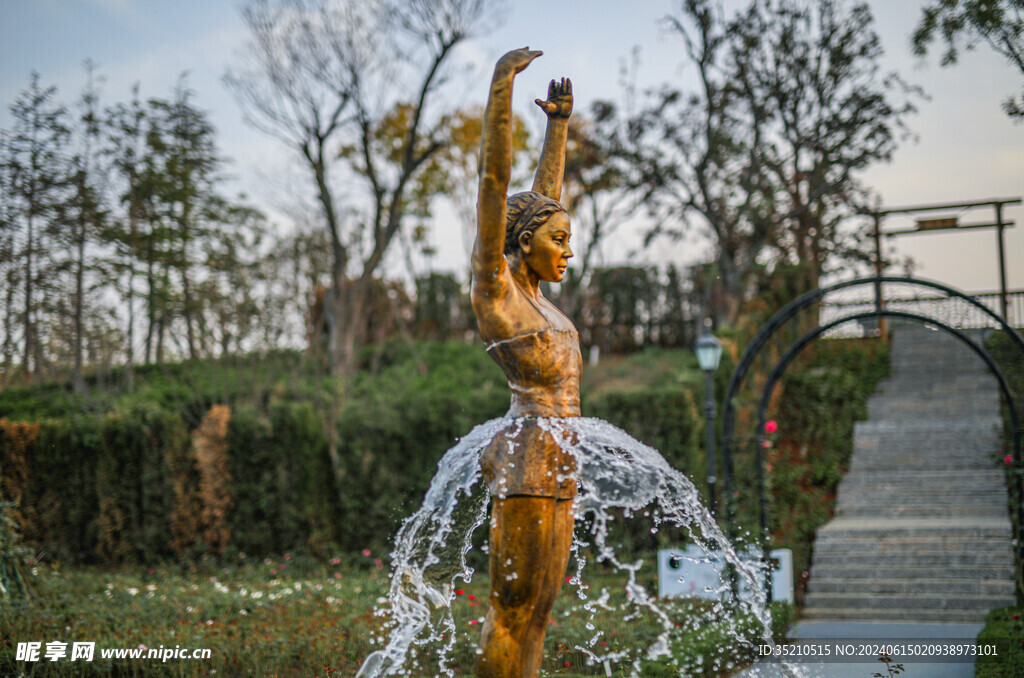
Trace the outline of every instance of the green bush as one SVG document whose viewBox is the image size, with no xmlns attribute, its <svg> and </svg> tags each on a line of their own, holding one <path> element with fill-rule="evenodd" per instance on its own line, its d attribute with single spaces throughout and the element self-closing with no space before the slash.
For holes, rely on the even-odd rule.
<svg viewBox="0 0 1024 678">
<path fill-rule="evenodd" d="M 801 359 L 787 370 L 781 384 L 782 395 L 775 410 L 768 414 L 778 422 L 778 433 L 768 436 L 771 447 L 766 454 L 767 478 L 771 500 L 770 526 L 775 546 L 793 550 L 796 594 L 798 605 L 802 600 L 805 578 L 801 575 L 809 569 L 813 542 L 817 528 L 831 519 L 838 485 L 848 467 L 853 448 L 853 423 L 867 417 L 867 401 L 889 370 L 888 345 L 876 340 L 830 340 L 817 342 Z M 753 465 L 748 454 L 746 464 L 740 463 L 741 472 L 739 486 L 754 487 Z M 757 515 L 754 495 L 749 493 L 743 512 L 751 528 Z"/>
<path fill-rule="evenodd" d="M 419 355 L 389 356 L 377 374 L 362 373 L 349 391 L 338 422 L 340 476 L 339 485 L 339 509 L 341 516 L 360 516 L 358 521 L 348 521 L 338 537 L 341 548 L 352 551 L 370 550 L 386 551 L 400 521 L 418 507 L 443 454 L 474 426 L 506 413 L 509 405 L 508 389 L 501 371 L 479 346 L 447 342 L 418 344 Z"/>
<path fill-rule="evenodd" d="M 39 423 L 39 435 L 28 449 L 28 474 L 20 503 L 25 541 L 51 558 L 72 561 L 153 561 L 180 556 L 193 560 L 207 550 L 200 536 L 185 533 L 185 545 L 176 542 L 175 531 L 197 528 L 174 523 L 175 506 L 191 506 L 199 481 L 190 437 L 213 403 L 231 407 L 227 439 L 230 538 L 227 555 L 263 556 L 276 553 L 387 552 L 399 522 L 418 506 L 444 452 L 476 425 L 506 412 L 510 397 L 503 373 L 478 345 L 453 342 L 393 342 L 368 348 L 360 357 L 364 368 L 344 387 L 296 354 L 283 353 L 202 363 L 139 367 L 132 394 L 95 384 L 86 398 L 52 384 L 0 392 L 0 415 Z M 773 471 L 776 540 L 800 553 L 828 512 L 826 499 L 849 455 L 849 431 L 884 364 L 884 352 L 869 342 L 820 342 L 812 358 L 787 372 L 782 411 L 776 414 L 784 430 L 776 448 L 800 461 L 789 465 L 777 456 Z M 703 407 L 704 382 L 689 351 L 647 350 L 625 358 L 611 357 L 584 371 L 583 414 L 605 419 L 658 450 L 705 493 L 706 459 Z M 641 521 L 617 521 L 615 538 L 626 551 L 648 552 L 677 537 L 662 532 L 654 536 Z M 715 384 L 721 396 L 734 358 L 727 350 Z M 5 483 L 16 481 L 0 457 Z"/>
<path fill-rule="evenodd" d="M 1012 394 L 1021 426 L 1019 435 L 1024 437 L 1024 352 L 1004 331 L 992 332 L 986 339 L 985 346 L 1002 373 Z M 1019 489 L 1024 479 L 1024 466 L 1004 462 L 1007 456 L 1013 457 L 1014 449 L 1014 428 L 1009 403 L 1004 401 L 1002 409 L 1004 424 L 1003 444 L 998 454 L 998 462 L 1005 468 L 1007 485 L 1011 504 L 1010 516 L 1016 534 L 1020 534 L 1022 528 L 1018 523 L 1019 511 L 1024 499 Z M 1018 601 L 1024 600 L 1024 564 L 1018 556 L 1016 564 L 1016 580 Z M 1024 445 L 1024 440 L 1020 440 L 1019 444 Z"/>
<path fill-rule="evenodd" d="M 977 637 L 977 644 L 981 646 L 992 644 L 996 644 L 1000 655 L 997 659 L 979 658 L 975 664 L 975 678 L 1024 678 L 1024 608 L 1007 607 L 994 610 L 987 615 L 985 625 Z"/>
</svg>

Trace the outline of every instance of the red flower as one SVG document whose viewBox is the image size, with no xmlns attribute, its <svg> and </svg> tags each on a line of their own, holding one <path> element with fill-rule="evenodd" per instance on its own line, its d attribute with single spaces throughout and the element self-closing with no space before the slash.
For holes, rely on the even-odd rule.
<svg viewBox="0 0 1024 678">
<path fill-rule="evenodd" d="M 365 549 L 363 550 L 362 551 L 362 555 L 369 557 L 371 554 L 371 550 L 369 549 Z"/>
<path fill-rule="evenodd" d="M 1008 454 L 1007 454 L 1004 459 L 1005 464 L 1009 465 L 1013 463 L 1013 459 L 1012 455 Z"/>
<path fill-rule="evenodd" d="M 778 428 L 776 420 L 769 420 L 764 424 L 764 429 L 766 433 L 771 434 L 776 432 Z"/>
<path fill-rule="evenodd" d="M 454 591 L 455 595 L 462 595 L 466 592 L 462 589 L 457 589 Z"/>
<path fill-rule="evenodd" d="M 467 596 L 468 600 L 474 600 L 477 598 L 473 595 L 471 594 Z"/>
</svg>

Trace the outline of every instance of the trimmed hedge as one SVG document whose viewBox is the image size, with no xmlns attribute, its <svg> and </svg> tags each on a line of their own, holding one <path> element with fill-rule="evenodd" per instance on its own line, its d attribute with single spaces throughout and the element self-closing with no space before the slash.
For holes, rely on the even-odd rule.
<svg viewBox="0 0 1024 678">
<path fill-rule="evenodd" d="M 479 346 L 452 342 L 384 343 L 363 354 L 364 369 L 345 388 L 298 355 L 285 353 L 210 363 L 190 363 L 137 370 L 134 394 L 94 387 L 86 400 L 53 385 L 0 392 L 0 477 L 6 497 L 18 500 L 24 541 L 47 558 L 75 562 L 149 562 L 221 553 L 228 558 L 303 551 L 319 557 L 337 551 L 387 553 L 399 522 L 417 507 L 445 451 L 474 426 L 506 412 L 510 396 L 502 372 Z M 705 493 L 704 385 L 690 352 L 650 350 L 587 369 L 584 380 L 584 414 L 604 418 L 657 449 Z M 792 406 L 788 430 L 808 426 L 808 437 L 800 445 L 832 445 L 850 425 L 874 381 L 860 377 L 865 367 L 874 375 L 881 359 L 879 348 L 837 341 L 807 366 L 793 368 L 785 384 Z M 792 483 L 777 460 L 776 505 L 794 505 L 780 511 L 779 538 L 796 549 L 811 537 L 819 516 L 794 526 L 785 521 L 804 506 L 806 497 L 790 497 L 784 489 Z M 212 447 L 227 459 L 199 460 L 195 433 L 215 404 L 230 407 L 223 443 Z M 835 483 L 848 441 L 827 453 L 809 468 L 794 469 L 805 481 L 826 487 Z M 622 543 L 639 551 L 655 548 L 671 535 L 650 533 L 648 524 L 617 521 Z M 835 418 L 815 423 L 814 416 L 838 403 L 845 403 L 840 428 Z M 823 382 L 817 375 L 821 358 L 840 374 Z M 729 354 L 719 371 L 719 390 L 730 373 Z M 827 490 L 815 490 L 814 502 L 827 498 Z M 225 511 L 224 523 L 209 524 Z"/>
</svg>

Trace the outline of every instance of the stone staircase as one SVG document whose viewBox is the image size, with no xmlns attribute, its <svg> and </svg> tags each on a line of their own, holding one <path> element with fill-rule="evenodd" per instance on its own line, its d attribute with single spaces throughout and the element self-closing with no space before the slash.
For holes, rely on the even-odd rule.
<svg viewBox="0 0 1024 678">
<path fill-rule="evenodd" d="M 869 402 L 869 420 L 857 423 L 850 470 L 839 486 L 835 517 L 817 532 L 803 617 L 810 620 L 982 622 L 989 609 L 1014 604 L 1012 541 L 1004 473 L 997 461 L 1001 428 L 999 386 L 981 359 L 950 334 L 921 327 L 898 326 L 893 335 L 891 376 Z"/>
</svg>

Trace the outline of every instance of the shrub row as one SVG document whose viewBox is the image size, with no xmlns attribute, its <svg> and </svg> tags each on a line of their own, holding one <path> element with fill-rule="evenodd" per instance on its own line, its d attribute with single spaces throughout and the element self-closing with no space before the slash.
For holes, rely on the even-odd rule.
<svg viewBox="0 0 1024 678">
<path fill-rule="evenodd" d="M 19 520 L 26 543 L 50 558 L 76 562 L 154 561 L 181 556 L 190 560 L 204 553 L 264 555 L 298 550 L 318 555 L 336 552 L 386 552 L 400 520 L 417 508 L 444 452 L 473 426 L 505 413 L 509 395 L 502 373 L 478 346 L 453 342 L 388 343 L 368 350 L 364 369 L 344 389 L 297 356 L 284 354 L 249 362 L 187 364 L 139 372 L 133 393 L 94 392 L 89 403 L 49 385 L 44 396 L 28 391 L 0 393 L 0 479 L 4 496 L 19 502 Z M 653 351 L 610 362 L 585 375 L 584 414 L 606 419 L 663 452 L 670 463 L 691 477 L 703 494 L 705 467 L 702 380 L 688 352 Z M 844 402 L 862 401 L 871 388 L 860 383 L 861 361 L 876 370 L 879 349 L 836 345 L 834 356 L 822 350 L 828 364 L 848 367 L 834 378 L 820 379 L 818 362 L 794 371 L 785 388 L 792 404 L 788 429 L 806 428 L 813 433 L 802 444 L 824 445 L 831 450 L 793 472 L 805 474 L 794 484 L 789 477 L 774 486 L 782 540 L 809 540 L 821 516 L 793 527 L 787 520 L 825 496 L 836 480 L 849 442 L 837 442 L 858 412 L 844 404 L 839 428 L 834 410 Z M 648 551 L 671 537 L 626 523 L 619 536 L 632 549 Z M 791 487 L 806 488 L 808 483 L 820 489 L 793 497 Z M 776 458 L 776 473 L 785 473 L 786 459 Z M 719 370 L 723 382 L 730 372 L 727 363 Z"/>
</svg>

